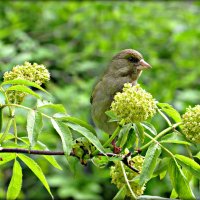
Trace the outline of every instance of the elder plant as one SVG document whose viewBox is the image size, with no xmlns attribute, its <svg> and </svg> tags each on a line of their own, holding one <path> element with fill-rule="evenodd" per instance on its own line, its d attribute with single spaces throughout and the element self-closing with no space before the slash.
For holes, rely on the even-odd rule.
<svg viewBox="0 0 200 200">
<path fill-rule="evenodd" d="M 200 166 L 198 163 L 200 159 L 199 145 L 200 143 L 200 105 L 187 108 L 185 113 L 181 116 L 172 106 L 166 103 L 161 103 L 155 100 L 151 94 L 142 89 L 140 85 L 133 86 L 129 83 L 125 84 L 123 90 L 115 95 L 110 110 L 106 112 L 110 119 L 109 123 L 117 123 L 116 129 L 107 141 L 102 144 L 97 136 L 96 131 L 91 125 L 79 119 L 69 115 L 62 104 L 55 104 L 45 99 L 36 91 L 39 90 L 50 95 L 41 85 L 50 80 L 50 75 L 45 66 L 26 62 L 24 64 L 14 67 L 11 71 L 4 74 L 4 80 L 0 86 L 0 91 L 3 96 L 3 102 L 0 106 L 0 165 L 5 165 L 12 161 L 13 165 L 13 173 L 7 190 L 6 199 L 14 199 L 18 198 L 22 184 L 22 163 L 26 165 L 38 178 L 51 196 L 53 199 L 53 195 L 43 172 L 41 168 L 30 155 L 35 154 L 41 155 L 46 159 L 48 163 L 56 168 L 62 169 L 53 156 L 61 155 L 65 156 L 69 168 L 73 171 L 73 167 L 74 157 L 84 165 L 91 162 L 98 167 L 107 167 L 112 163 L 110 170 L 111 181 L 119 190 L 113 199 L 124 199 L 127 197 L 131 199 L 142 199 L 145 188 L 149 181 L 154 177 L 159 176 L 161 180 L 169 176 L 173 188 L 171 193 L 170 198 L 188 199 L 196 199 L 193 190 L 197 188 L 191 188 L 191 182 L 200 178 Z M 62 148 L 57 151 L 50 150 L 43 142 L 38 139 L 40 134 L 44 131 L 43 122 L 49 120 L 57 133 L 62 144 Z M 16 109 L 23 109 L 27 111 L 27 124 L 25 128 L 27 135 L 21 138 L 18 133 L 17 115 Z M 167 128 L 158 133 L 151 120 L 155 115 L 160 115 L 168 124 Z M 37 99 L 36 105 L 29 107 L 22 105 L 28 95 Z M 180 154 L 179 151 L 172 147 L 177 144 L 182 146 L 185 151 L 185 155 Z M 52 115 L 45 111 L 50 111 L 53 109 L 55 111 Z M 76 136 L 72 133 L 76 132 Z"/>
</svg>

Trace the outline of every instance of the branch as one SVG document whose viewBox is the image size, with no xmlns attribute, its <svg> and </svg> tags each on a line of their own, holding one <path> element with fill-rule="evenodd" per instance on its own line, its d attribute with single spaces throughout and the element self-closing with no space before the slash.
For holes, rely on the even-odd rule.
<svg viewBox="0 0 200 200">
<path fill-rule="evenodd" d="M 4 148 L 0 147 L 0 153 L 20 153 L 25 154 L 42 155 L 65 155 L 63 151 L 57 151 L 41 150 L 33 150 L 18 148 Z M 132 170 L 138 173 L 139 173 L 139 171 L 131 166 L 130 165 L 127 161 L 127 155 L 124 155 L 126 156 L 122 158 L 122 162 L 128 167 Z M 106 153 L 106 156 L 111 157 L 123 157 L 118 154 L 110 153 Z M 100 156 L 105 156 L 105 154 L 99 152 L 97 155 Z M 72 152 L 71 151 L 70 156 L 77 156 Z"/>
</svg>

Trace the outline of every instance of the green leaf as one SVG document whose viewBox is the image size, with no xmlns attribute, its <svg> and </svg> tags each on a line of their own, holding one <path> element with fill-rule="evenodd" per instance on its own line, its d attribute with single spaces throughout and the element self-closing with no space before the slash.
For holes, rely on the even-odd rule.
<svg viewBox="0 0 200 200">
<path fill-rule="evenodd" d="M 138 139 L 139 137 L 139 141 L 141 145 L 144 141 L 144 130 L 143 126 L 139 123 L 135 123 L 137 124 L 133 124 L 133 127 L 135 132 L 137 136 Z"/>
<path fill-rule="evenodd" d="M 198 158 L 200 161 L 200 152 L 198 152 L 194 157 Z"/>
<path fill-rule="evenodd" d="M 119 138 L 117 142 L 118 146 L 121 148 L 124 146 L 127 141 L 130 129 L 132 128 L 132 123 L 130 123 L 125 125 L 121 128 L 121 129 L 119 133 Z"/>
<path fill-rule="evenodd" d="M 125 145 L 124 146 L 124 147 L 129 149 L 129 148 L 133 147 L 136 141 L 136 135 L 133 129 L 130 129 L 130 134 L 129 132 L 128 137 Z"/>
<path fill-rule="evenodd" d="M 24 92 L 34 96 L 37 98 L 41 98 L 39 95 L 29 88 L 25 86 L 21 85 L 15 85 L 10 87 L 5 91 L 14 91 L 12 90 L 17 91 Z"/>
<path fill-rule="evenodd" d="M 42 155 L 52 166 L 60 170 L 62 170 L 62 167 L 59 165 L 54 156 L 50 155 Z M 41 142 L 37 142 L 37 143 L 34 148 L 34 149 L 39 150 L 45 150 L 49 151 L 49 150 L 46 145 Z"/>
<path fill-rule="evenodd" d="M 0 106 L 0 132 L 1 132 L 3 125 L 3 108 L 0 104 L 1 108 Z"/>
<path fill-rule="evenodd" d="M 178 194 L 177 194 L 175 189 L 173 187 L 172 193 L 171 191 L 170 199 L 173 198 L 171 199 L 176 199 L 178 196 Z"/>
<path fill-rule="evenodd" d="M 159 160 L 159 162 L 158 162 L 153 174 L 155 176 L 156 176 L 167 170 L 169 165 L 170 158 L 166 157 L 164 158 Z"/>
<path fill-rule="evenodd" d="M 171 106 L 170 104 L 164 103 L 159 103 L 157 104 L 159 108 L 160 107 L 163 112 L 164 112 L 176 122 L 181 122 L 182 120 L 180 115 L 178 111 Z"/>
<path fill-rule="evenodd" d="M 174 156 L 178 159 L 178 163 L 189 171 L 196 177 L 199 179 L 200 179 L 200 165 L 192 159 L 188 157 L 181 155 L 177 154 Z"/>
<path fill-rule="evenodd" d="M 57 162 L 53 155 L 42 155 L 42 157 L 43 157 L 54 167 L 60 170 L 62 170 L 62 168 Z M 45 150 L 49 151 L 49 150 L 46 145 L 39 141 L 38 141 L 34 147 L 31 149 L 36 150 Z M 22 137 L 20 138 L 18 139 L 29 146 L 30 144 L 29 139 L 26 137 Z"/>
<path fill-rule="evenodd" d="M 44 158 L 54 167 L 60 170 L 62 170 L 62 167 L 59 165 L 54 156 L 48 155 L 43 155 Z"/>
<path fill-rule="evenodd" d="M 69 156 L 72 150 L 73 140 L 72 135 L 70 130 L 66 124 L 60 121 L 56 121 L 56 120 L 52 118 L 51 121 L 54 128 L 56 130 L 60 137 L 62 142 L 63 148 L 63 150 L 66 156 Z"/>
<path fill-rule="evenodd" d="M 1 153 L 0 151 L 0 165 L 6 164 L 6 163 L 11 161 L 15 158 L 15 154 L 11 153 Z M 1 146 L 0 148 L 1 150 Z"/>
<path fill-rule="evenodd" d="M 114 122 L 119 121 L 117 116 L 113 111 L 109 110 L 104 113 L 110 118 L 109 122 Z"/>
<path fill-rule="evenodd" d="M 139 185 L 143 185 L 150 179 L 153 174 L 155 167 L 156 167 L 157 159 L 159 156 L 161 152 L 161 149 L 159 145 L 154 143 L 150 145 L 146 153 L 142 169 L 140 176 Z"/>
<path fill-rule="evenodd" d="M 146 122 L 142 122 L 141 124 L 146 130 L 150 131 L 153 135 L 157 135 L 157 131 L 154 126 L 150 123 Z"/>
<path fill-rule="evenodd" d="M 13 134 L 9 133 L 7 133 L 4 139 L 4 141 L 14 139 L 15 137 Z M 0 133 L 0 139 L 2 137 L 3 133 Z"/>
<path fill-rule="evenodd" d="M 164 171 L 159 174 L 160 180 L 164 179 L 165 175 L 166 177 L 167 171 L 166 169 L 165 171 Z"/>
<path fill-rule="evenodd" d="M 42 114 L 39 112 L 32 110 L 31 109 L 28 113 L 27 118 L 27 128 L 26 126 L 27 130 L 28 136 L 31 146 L 31 147 L 35 145 L 37 143 L 38 137 L 38 136 L 41 132 L 43 125 Z"/>
<path fill-rule="evenodd" d="M 16 160 L 15 160 L 13 168 L 13 172 L 11 180 L 8 187 L 7 195 L 7 199 L 12 200 L 17 198 L 21 190 L 22 184 L 22 169 L 18 161 Z"/>
<path fill-rule="evenodd" d="M 99 151 L 105 154 L 106 153 L 104 148 L 97 137 L 89 130 L 84 127 L 81 126 L 76 124 L 68 123 L 67 124 L 68 126 L 75 131 L 76 131 L 88 139 Z"/>
<path fill-rule="evenodd" d="M 37 108 L 40 110 L 45 109 L 49 109 L 59 113 L 66 113 L 66 111 L 65 107 L 61 104 L 54 104 L 51 102 L 44 100 L 42 100 L 38 99 L 37 104 Z"/>
<path fill-rule="evenodd" d="M 186 179 L 181 169 L 176 161 L 177 160 L 171 159 L 168 170 L 169 172 L 170 178 L 172 185 L 176 191 L 177 195 L 178 193 L 179 198 L 184 199 L 188 199 L 192 200 L 196 198 L 195 197 L 189 185 L 189 183 Z"/>
<path fill-rule="evenodd" d="M 53 199 L 53 196 L 50 190 L 50 188 L 42 171 L 39 165 L 32 159 L 22 154 L 18 154 L 18 156 L 32 171 L 38 178 L 47 190 Z"/>
<path fill-rule="evenodd" d="M 94 128 L 89 124 L 84 121 L 74 117 L 68 116 L 65 116 L 57 118 L 59 119 L 63 122 L 69 122 L 80 125 L 80 126 L 84 127 L 90 131 L 95 135 L 96 135 L 96 132 Z"/>
<path fill-rule="evenodd" d="M 107 156 L 96 156 L 92 158 L 92 160 L 93 164 L 99 168 L 103 168 L 106 167 L 107 163 L 108 165 L 109 159 Z"/>
<path fill-rule="evenodd" d="M 125 185 L 121 188 L 120 189 L 114 197 L 113 200 L 121 200 L 125 199 L 126 193 L 126 189 Z"/>
<path fill-rule="evenodd" d="M 174 133 L 170 133 L 162 137 L 162 141 L 161 139 L 160 143 L 173 143 L 178 144 L 191 145 L 191 143 L 187 142 L 182 134 L 178 132 L 172 132 Z"/>
<path fill-rule="evenodd" d="M 34 87 L 48 94 L 49 94 L 48 92 L 39 85 L 33 82 L 23 79 L 16 79 L 14 80 L 5 81 L 0 85 L 4 86 L 2 85 L 11 85 L 9 84 L 18 85 L 23 85 L 27 86 Z"/>
</svg>

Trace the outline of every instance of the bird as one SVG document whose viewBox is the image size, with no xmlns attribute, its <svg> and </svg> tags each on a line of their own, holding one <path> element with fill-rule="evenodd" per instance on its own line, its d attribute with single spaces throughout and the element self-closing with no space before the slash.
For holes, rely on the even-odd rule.
<svg viewBox="0 0 200 200">
<path fill-rule="evenodd" d="M 115 55 L 111 60 L 106 70 L 97 83 L 94 88 L 90 99 L 91 107 L 91 115 L 94 123 L 98 128 L 111 135 L 113 133 L 117 126 L 116 122 L 108 122 L 109 118 L 105 112 L 109 110 L 114 97 L 117 92 L 121 92 L 125 83 L 132 83 L 132 85 L 136 85 L 139 78 L 143 70 L 151 68 L 150 64 L 145 61 L 141 53 L 133 49 L 124 49 Z"/>
</svg>

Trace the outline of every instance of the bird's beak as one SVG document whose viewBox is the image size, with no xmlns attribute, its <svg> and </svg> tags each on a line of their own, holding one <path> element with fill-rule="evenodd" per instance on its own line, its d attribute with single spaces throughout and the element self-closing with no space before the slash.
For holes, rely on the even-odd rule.
<svg viewBox="0 0 200 200">
<path fill-rule="evenodd" d="M 139 63 L 139 66 L 136 68 L 140 70 L 151 68 L 151 66 L 145 61 L 143 60 L 145 59 L 141 59 Z"/>
</svg>

